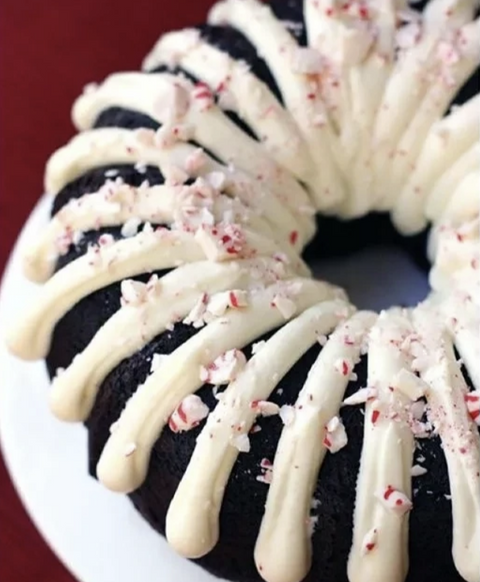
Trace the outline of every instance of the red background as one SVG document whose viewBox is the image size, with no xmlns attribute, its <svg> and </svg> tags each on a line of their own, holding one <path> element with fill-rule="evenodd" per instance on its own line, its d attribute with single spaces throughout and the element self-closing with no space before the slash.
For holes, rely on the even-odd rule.
<svg viewBox="0 0 480 582">
<path fill-rule="evenodd" d="M 48 155 L 68 139 L 73 133 L 69 115 L 71 104 L 86 83 L 100 80 L 110 72 L 136 69 L 161 32 L 197 23 L 204 19 L 205 10 L 212 0 L 115 0 L 83 0 L 79 3 L 72 0 L 0 0 L 0 275 L 16 236 L 42 190 L 43 168 Z M 41 539 L 26 515 L 12 487 L 0 456 L 0 582 L 73 582 L 73 578 L 67 573 Z"/>
</svg>

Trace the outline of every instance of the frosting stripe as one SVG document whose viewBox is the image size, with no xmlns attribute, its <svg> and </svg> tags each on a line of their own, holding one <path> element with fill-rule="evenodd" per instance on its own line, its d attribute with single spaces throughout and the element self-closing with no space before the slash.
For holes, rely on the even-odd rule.
<svg viewBox="0 0 480 582">
<path fill-rule="evenodd" d="M 348 312 L 345 303 L 337 301 L 322 303 L 308 309 L 283 327 L 271 337 L 258 353 L 254 355 L 240 375 L 229 385 L 215 409 L 210 415 L 199 437 L 192 457 L 169 508 L 166 525 L 167 539 L 176 551 L 187 557 L 196 558 L 208 553 L 215 545 L 219 536 L 219 515 L 224 491 L 232 468 L 239 453 L 234 444 L 240 426 L 242 434 L 248 435 L 258 413 L 251 405 L 252 402 L 267 400 L 280 380 L 303 354 L 317 341 L 318 335 L 328 333 L 339 320 L 338 313 Z"/>
<path fill-rule="evenodd" d="M 300 582 L 310 570 L 312 549 L 308 527 L 311 500 L 326 451 L 325 446 L 319 446 L 319 440 L 329 420 L 337 415 L 354 365 L 358 362 L 364 337 L 377 318 L 373 313 L 360 312 L 338 327 L 330 337 L 313 366 L 295 404 L 295 414 L 292 423 L 284 427 L 278 446 L 273 466 L 273 474 L 263 519 L 255 550 L 255 559 L 259 573 L 266 582 Z M 348 375 L 336 367 L 337 361 L 348 362 Z"/>
<path fill-rule="evenodd" d="M 425 347 L 431 353 L 436 355 L 435 361 L 427 361 L 420 369 L 422 377 L 431 387 L 426 396 L 431 409 L 431 417 L 442 441 L 444 454 L 447 462 L 452 500 L 453 522 L 453 557 L 457 569 L 467 582 L 480 582 L 480 554 L 478 550 L 480 546 L 480 437 L 476 426 L 468 413 L 465 399 L 468 390 L 455 357 L 452 343 L 446 332 L 441 330 L 431 314 L 417 311 L 415 323 Z"/>
<path fill-rule="evenodd" d="M 389 389 L 395 376 L 401 372 L 410 368 L 411 358 L 401 347 L 413 330 L 406 316 L 399 311 L 390 311 L 381 313 L 369 337 L 368 386 L 377 390 L 377 399 L 366 402 L 365 411 L 364 442 L 362 451 L 358 481 L 354 516 L 353 543 L 348 563 L 348 573 L 350 582 L 384 582 L 401 582 L 405 579 L 408 568 L 408 513 L 398 512 L 393 508 L 387 507 L 381 502 L 389 499 L 389 492 L 397 491 L 406 496 L 405 509 L 411 494 L 411 479 L 410 474 L 413 460 L 414 440 L 410 427 L 401 417 L 394 422 L 389 418 L 391 411 L 405 406 L 409 400 L 399 391 Z M 378 537 L 378 545 L 371 551 L 365 553 L 365 539 L 373 530 Z"/>
</svg>

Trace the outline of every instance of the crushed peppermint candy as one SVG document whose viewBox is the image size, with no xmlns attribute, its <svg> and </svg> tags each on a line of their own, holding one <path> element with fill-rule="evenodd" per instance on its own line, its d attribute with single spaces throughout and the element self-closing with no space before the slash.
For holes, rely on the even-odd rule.
<svg viewBox="0 0 480 582">
<path fill-rule="evenodd" d="M 334 416 L 327 424 L 325 428 L 325 435 L 323 441 L 323 445 L 333 454 L 337 452 L 347 445 L 348 439 L 346 431 L 343 422 L 338 416 Z"/>
<path fill-rule="evenodd" d="M 262 471 L 261 474 L 256 477 L 256 480 L 262 483 L 267 484 L 271 484 L 273 477 L 273 464 L 268 458 L 263 458 L 260 462 L 260 467 Z"/>
<path fill-rule="evenodd" d="M 428 471 L 428 470 L 420 465 L 416 464 L 412 466 L 411 471 L 411 476 L 413 477 L 417 477 L 425 475 Z"/>
<path fill-rule="evenodd" d="M 280 408 L 279 413 L 279 415 L 284 425 L 287 426 L 291 425 L 294 422 L 295 418 L 295 409 L 293 406 L 289 405 L 284 405 Z"/>
<path fill-rule="evenodd" d="M 248 453 L 250 450 L 250 441 L 248 435 L 244 433 L 241 434 L 236 436 L 231 439 L 231 443 L 239 452 Z"/>
<path fill-rule="evenodd" d="M 115 240 L 113 236 L 110 234 L 106 234 L 106 233 L 101 235 L 98 239 L 98 243 L 100 247 L 105 248 L 106 248 L 114 244 Z"/>
<path fill-rule="evenodd" d="M 159 280 L 157 275 L 153 275 L 146 284 L 131 279 L 123 280 L 121 284 L 121 303 L 122 307 L 129 305 L 136 307 L 146 302 L 149 298 L 149 296 L 157 295 L 161 289 L 161 283 Z"/>
<path fill-rule="evenodd" d="M 166 123 L 171 123 L 182 119 L 187 114 L 190 105 L 189 101 L 190 101 L 188 92 L 179 82 L 174 82 L 173 84 L 169 85 L 167 89 L 158 94 L 154 103 L 154 110 L 162 119 Z"/>
<path fill-rule="evenodd" d="M 468 411 L 473 421 L 480 427 L 480 390 L 476 390 L 469 393 L 465 395 L 465 400 Z"/>
<path fill-rule="evenodd" d="M 204 317 L 206 313 L 208 300 L 208 293 L 203 293 L 197 300 L 191 310 L 182 322 L 187 325 L 191 325 L 197 329 L 203 326 L 206 322 Z"/>
<path fill-rule="evenodd" d="M 366 387 L 360 389 L 349 397 L 348 397 L 343 401 L 342 405 L 347 406 L 352 406 L 365 403 L 376 398 L 378 394 L 378 389 L 370 387 Z"/>
<path fill-rule="evenodd" d="M 423 31 L 422 30 L 421 22 L 417 21 L 411 21 L 401 27 L 397 32 L 395 36 L 395 43 L 397 48 L 401 50 L 405 50 L 410 49 L 419 43 L 421 39 Z"/>
<path fill-rule="evenodd" d="M 254 400 L 250 402 L 250 408 L 257 412 L 261 415 L 266 417 L 276 415 L 280 413 L 280 407 L 276 404 L 272 402 L 264 400 Z"/>
<path fill-rule="evenodd" d="M 425 395 L 429 389 L 428 384 L 415 374 L 412 372 L 405 369 L 402 369 L 394 376 L 391 385 L 392 388 L 399 391 L 413 401 L 417 401 Z"/>
<path fill-rule="evenodd" d="M 211 297 L 207 308 L 209 312 L 216 316 L 223 316 L 229 308 L 234 309 L 245 307 L 248 305 L 248 292 L 243 290 L 233 290 L 229 291 L 218 293 Z"/>
<path fill-rule="evenodd" d="M 147 164 L 144 162 L 138 161 L 134 166 L 135 171 L 141 174 L 145 174 L 147 171 Z"/>
<path fill-rule="evenodd" d="M 297 306 L 295 302 L 291 299 L 281 294 L 276 294 L 273 298 L 271 304 L 272 307 L 276 307 L 280 312 L 283 317 L 287 320 L 291 318 L 295 314 L 297 310 Z"/>
<path fill-rule="evenodd" d="M 147 298 L 147 292 L 146 285 L 140 282 L 128 279 L 121 282 L 121 300 L 122 306 L 128 305 L 137 306 L 145 302 Z"/>
<path fill-rule="evenodd" d="M 262 340 L 258 342 L 252 344 L 252 355 L 254 355 L 260 352 L 265 346 L 267 342 L 264 340 Z"/>
<path fill-rule="evenodd" d="M 240 372 L 243 370 L 247 363 L 247 359 L 242 351 L 237 349 L 232 349 L 219 356 L 212 362 L 206 366 L 202 366 L 200 369 L 200 378 L 202 382 L 213 384 L 226 384 L 236 379 Z"/>
<path fill-rule="evenodd" d="M 200 112 L 204 112 L 212 108 L 215 103 L 215 100 L 212 92 L 208 86 L 202 82 L 198 82 L 194 87 L 191 94 L 195 104 Z"/>
<path fill-rule="evenodd" d="M 412 502 L 403 492 L 390 485 L 388 485 L 385 489 L 377 493 L 378 498 L 387 509 L 392 510 L 402 515 L 406 513 L 412 509 Z"/>
<path fill-rule="evenodd" d="M 227 180 L 225 173 L 218 171 L 213 171 L 206 174 L 205 179 L 215 190 L 221 191 L 225 187 Z"/>
<path fill-rule="evenodd" d="M 168 356 L 169 355 L 165 354 L 154 353 L 152 359 L 151 363 L 150 372 L 153 373 L 157 371 L 163 363 L 168 357 Z"/>
<path fill-rule="evenodd" d="M 241 227 L 236 224 L 220 224 L 215 226 L 205 225 L 201 225 L 195 234 L 195 238 L 204 251 L 208 260 L 213 261 L 222 261 L 234 259 L 244 255 L 246 244 L 245 235 Z"/>
<path fill-rule="evenodd" d="M 367 532 L 363 539 L 362 544 L 362 555 L 366 555 L 373 551 L 377 545 L 378 532 L 377 528 L 373 528 Z"/>
<path fill-rule="evenodd" d="M 192 394 L 184 398 L 169 418 L 169 428 L 175 433 L 191 430 L 200 424 L 200 422 L 208 416 L 209 412 L 208 406 L 203 402 L 199 396 Z"/>
<path fill-rule="evenodd" d="M 194 133 L 194 129 L 191 125 L 185 124 L 165 123 L 154 133 L 154 145 L 159 148 L 170 148 L 178 142 L 186 142 L 193 138 Z"/>
<path fill-rule="evenodd" d="M 121 233 L 123 237 L 127 238 L 134 237 L 138 232 L 139 227 L 142 221 L 136 217 L 132 217 L 122 226 Z"/>
<path fill-rule="evenodd" d="M 351 359 L 345 359 L 339 358 L 341 359 L 337 359 L 334 363 L 334 366 L 335 370 L 343 376 L 345 376 L 349 377 L 352 373 L 354 365 Z"/>
</svg>

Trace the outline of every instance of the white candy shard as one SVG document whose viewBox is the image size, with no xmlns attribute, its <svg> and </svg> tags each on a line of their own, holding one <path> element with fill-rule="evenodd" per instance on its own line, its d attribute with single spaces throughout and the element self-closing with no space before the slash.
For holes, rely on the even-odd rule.
<svg viewBox="0 0 480 582">
<path fill-rule="evenodd" d="M 285 319 L 289 319 L 296 313 L 297 309 L 295 302 L 288 298 L 282 295 L 278 294 L 274 296 L 272 302 L 272 306 L 276 307 L 280 312 Z"/>
<path fill-rule="evenodd" d="M 411 510 L 412 508 L 412 502 L 404 493 L 396 489 L 389 484 L 385 489 L 377 493 L 377 497 L 386 508 L 402 515 Z"/>
<path fill-rule="evenodd" d="M 200 379 L 204 382 L 212 384 L 226 384 L 234 380 L 244 368 L 247 362 L 246 358 L 242 351 L 237 349 L 232 349 L 219 356 L 207 366 L 202 366 L 200 370 Z"/>
<path fill-rule="evenodd" d="M 348 444 L 348 437 L 342 421 L 338 416 L 334 416 L 326 425 L 326 430 L 323 442 L 324 446 L 328 449 L 330 453 L 336 453 Z"/>
<path fill-rule="evenodd" d="M 207 417 L 209 413 L 209 409 L 199 396 L 195 395 L 190 395 L 185 398 L 182 401 L 169 418 L 169 427 L 174 433 L 190 430 L 199 425 L 200 422 Z"/>
<path fill-rule="evenodd" d="M 293 406 L 289 405 L 283 405 L 280 409 L 279 414 L 282 421 L 285 426 L 289 426 L 290 425 L 294 422 L 295 418 L 295 410 Z"/>
<path fill-rule="evenodd" d="M 345 406 L 351 406 L 355 405 L 362 404 L 377 397 L 378 393 L 377 389 L 370 387 L 366 387 L 360 389 L 349 397 L 345 399 L 342 404 Z"/>
<path fill-rule="evenodd" d="M 415 401 L 425 396 L 429 388 L 427 383 L 425 382 L 415 374 L 405 369 L 401 369 L 394 377 L 391 384 L 392 388 L 401 392 L 413 401 Z"/>
<path fill-rule="evenodd" d="M 250 450 L 250 441 L 248 435 L 243 433 L 239 435 L 232 438 L 231 443 L 240 452 L 248 453 Z"/>
</svg>

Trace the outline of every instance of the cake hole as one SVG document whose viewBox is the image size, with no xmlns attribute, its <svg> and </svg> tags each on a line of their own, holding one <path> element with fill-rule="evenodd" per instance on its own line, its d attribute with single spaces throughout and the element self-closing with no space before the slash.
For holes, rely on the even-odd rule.
<svg viewBox="0 0 480 582">
<path fill-rule="evenodd" d="M 370 247 L 341 258 L 330 258 L 310 261 L 310 265 L 316 278 L 329 281 L 342 287 L 346 290 L 352 303 L 361 309 L 381 310 L 394 306 L 412 306 L 423 300 L 429 293 L 428 277 L 426 272 L 414 263 L 407 253 L 397 246 L 387 246 L 385 247 Z"/>
</svg>

